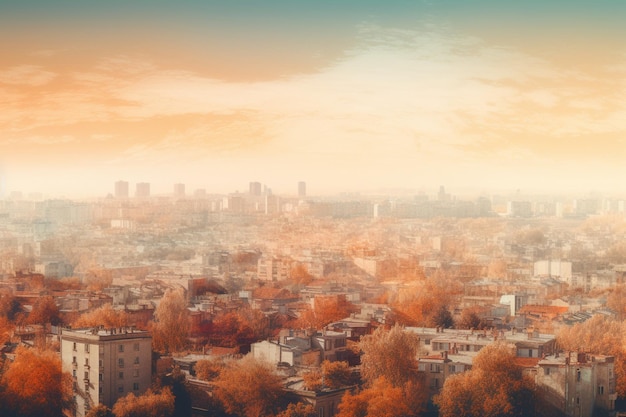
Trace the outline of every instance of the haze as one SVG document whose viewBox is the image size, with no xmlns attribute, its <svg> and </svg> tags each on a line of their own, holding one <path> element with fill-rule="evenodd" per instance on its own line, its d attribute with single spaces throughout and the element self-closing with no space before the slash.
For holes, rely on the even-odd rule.
<svg viewBox="0 0 626 417">
<path fill-rule="evenodd" d="M 113 181 L 151 182 L 154 192 L 169 192 L 176 181 L 214 192 L 245 190 L 249 180 L 261 181 L 279 192 L 292 190 L 296 181 L 306 180 L 311 193 L 390 187 L 414 189 L 444 185 L 457 188 L 553 191 L 625 191 L 618 179 L 625 175 L 626 89 L 625 3 L 614 1 L 501 2 L 497 1 L 390 1 L 299 2 L 283 0 L 267 2 L 236 1 L 136 2 L 106 2 L 36 1 L 0 2 L 0 35 L 5 40 L 0 65 L 0 195 L 16 190 L 75 196 L 100 196 L 112 192 Z"/>
</svg>

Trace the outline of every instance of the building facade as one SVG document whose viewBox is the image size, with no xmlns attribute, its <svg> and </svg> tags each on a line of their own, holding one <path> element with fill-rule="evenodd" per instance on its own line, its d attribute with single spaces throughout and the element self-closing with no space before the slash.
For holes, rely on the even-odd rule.
<svg viewBox="0 0 626 417">
<path fill-rule="evenodd" d="M 70 372 L 74 379 L 74 396 L 76 404 L 75 416 L 84 417 L 92 407 L 101 404 L 112 407 L 117 400 L 131 392 L 137 395 L 144 393 L 151 385 L 152 363 L 152 339 L 149 332 L 128 328 L 107 329 L 101 328 L 67 330 L 63 329 L 61 333 L 61 357 L 64 370 Z"/>
</svg>

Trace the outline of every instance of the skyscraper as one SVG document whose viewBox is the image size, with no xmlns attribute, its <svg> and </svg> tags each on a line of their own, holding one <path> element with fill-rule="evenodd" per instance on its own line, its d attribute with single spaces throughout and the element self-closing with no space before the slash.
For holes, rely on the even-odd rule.
<svg viewBox="0 0 626 417">
<path fill-rule="evenodd" d="M 114 196 L 117 198 L 128 198 L 129 194 L 129 182 L 125 181 L 120 180 L 120 181 L 115 182 L 115 191 Z"/>
<path fill-rule="evenodd" d="M 260 196 L 262 193 L 262 184 L 259 182 L 250 182 L 249 187 L 249 194 L 255 196 Z"/>
<path fill-rule="evenodd" d="M 302 198 L 306 197 L 306 182 L 302 181 L 301 181 L 299 182 L 298 183 L 298 196 Z"/>
<path fill-rule="evenodd" d="M 185 197 L 185 184 L 179 183 L 175 184 L 174 185 L 174 196 L 180 198 Z"/>
<path fill-rule="evenodd" d="M 139 198 L 146 198 L 150 196 L 150 183 L 141 182 L 136 184 L 136 189 L 135 196 Z"/>
</svg>

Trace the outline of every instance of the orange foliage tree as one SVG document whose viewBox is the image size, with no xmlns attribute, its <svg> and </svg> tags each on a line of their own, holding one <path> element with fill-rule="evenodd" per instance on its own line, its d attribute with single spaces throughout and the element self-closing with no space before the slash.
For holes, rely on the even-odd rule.
<svg viewBox="0 0 626 417">
<path fill-rule="evenodd" d="M 398 324 L 389 330 L 379 327 L 370 335 L 362 337 L 360 347 L 363 352 L 361 359 L 361 373 L 366 385 L 364 390 L 354 395 L 346 393 L 339 407 L 340 411 L 339 417 L 384 416 L 415 416 L 424 411 L 427 397 L 417 370 L 417 358 L 418 338 L 414 333 L 406 332 Z"/>
<path fill-rule="evenodd" d="M 384 376 L 388 382 L 394 386 L 400 386 L 415 378 L 417 367 L 417 360 L 418 338 L 416 334 L 404 331 L 398 324 L 389 330 L 379 327 L 372 334 L 362 337 L 360 344 L 363 354 L 361 358 L 361 375 L 370 386 L 378 378 Z"/>
<path fill-rule="evenodd" d="M 439 408 L 439 416 L 444 417 L 455 417 L 459 416 L 476 417 L 521 417 L 535 414 L 534 382 L 529 378 L 523 375 L 522 368 L 514 363 L 515 356 L 511 347 L 503 343 L 496 343 L 483 347 L 474 359 L 472 370 L 451 376 L 446 380 L 440 394 L 434 398 L 434 402 Z"/>
<path fill-rule="evenodd" d="M 156 392 L 149 390 L 141 396 L 135 396 L 132 392 L 121 398 L 114 404 L 112 411 L 116 417 L 172 417 L 174 414 L 174 403 L 175 399 L 169 388 L 165 388 L 160 391 Z"/>
<path fill-rule="evenodd" d="M 39 324 L 44 325 L 49 324 L 56 325 L 61 324 L 60 311 L 53 297 L 51 296 L 44 296 L 36 300 L 26 322 L 33 324 Z"/>
<path fill-rule="evenodd" d="M 153 338 L 153 347 L 155 351 L 169 353 L 182 349 L 186 345 L 189 328 L 189 312 L 186 299 L 182 289 L 174 290 L 167 289 L 154 313 L 154 321 L 151 327 Z"/>
<path fill-rule="evenodd" d="M 221 371 L 219 376 L 215 381 L 215 394 L 222 403 L 227 412 L 235 415 L 249 417 L 259 417 L 272 415 L 278 404 L 283 392 L 281 379 L 267 362 L 259 361 L 249 355 L 240 360 L 231 362 Z"/>
<path fill-rule="evenodd" d="M 331 362 L 327 360 L 323 361 L 319 370 L 315 370 L 303 375 L 306 389 L 315 391 L 325 387 L 327 388 L 334 389 L 356 384 L 352 371 L 347 362 L 339 361 Z"/>
<path fill-rule="evenodd" d="M 437 313 L 453 304 L 454 298 L 454 294 L 460 290 L 458 281 L 451 279 L 440 273 L 422 282 L 410 292 L 405 292 L 393 306 L 394 314 L 398 323 L 411 326 L 437 326 Z"/>
<path fill-rule="evenodd" d="M 345 294 L 333 296 L 315 296 L 313 308 L 303 312 L 298 322 L 302 328 L 309 328 L 320 329 L 333 322 L 347 317 L 355 310 L 355 306 L 345 298 Z"/>
<path fill-rule="evenodd" d="M 195 366 L 195 372 L 198 379 L 206 381 L 211 381 L 218 377 L 221 371 L 225 366 L 222 360 L 218 359 L 202 359 L 197 362 Z"/>
<path fill-rule="evenodd" d="M 277 417 L 314 417 L 318 416 L 313 406 L 309 404 L 306 405 L 300 402 L 296 404 L 289 404 L 287 408 L 280 413 L 275 416 Z"/>
<path fill-rule="evenodd" d="M 411 381 L 402 387 L 393 385 L 383 376 L 375 380 L 373 385 L 353 395 L 347 391 L 338 407 L 339 411 L 336 417 L 406 417 L 419 416 L 424 410 L 424 398 L 423 391 L 420 387 Z"/>
<path fill-rule="evenodd" d="M 64 411 L 70 411 L 73 405 L 72 388 L 72 376 L 68 373 L 62 371 L 61 359 L 54 351 L 23 348 L 18 348 L 14 362 L 10 364 L 0 380 L 0 415 L 28 417 L 32 416 L 53 417 L 60 417 L 64 415 Z"/>
<path fill-rule="evenodd" d="M 128 325 L 128 314 L 124 311 L 118 310 L 114 310 L 110 304 L 107 304 L 94 310 L 83 314 L 75 321 L 71 324 L 74 328 L 87 327 L 96 327 L 102 325 L 108 328 L 124 327 Z"/>
</svg>

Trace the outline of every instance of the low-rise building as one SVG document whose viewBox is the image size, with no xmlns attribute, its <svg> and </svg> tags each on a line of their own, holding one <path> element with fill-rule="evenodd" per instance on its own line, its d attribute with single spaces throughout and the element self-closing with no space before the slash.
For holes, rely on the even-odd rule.
<svg viewBox="0 0 626 417">
<path fill-rule="evenodd" d="M 568 416 L 590 417 L 598 411 L 609 412 L 615 411 L 616 389 L 616 383 L 614 369 L 614 357 L 581 353 L 570 353 L 566 354 L 548 356 L 538 362 L 536 381 L 540 395 L 549 403 Z"/>
</svg>

